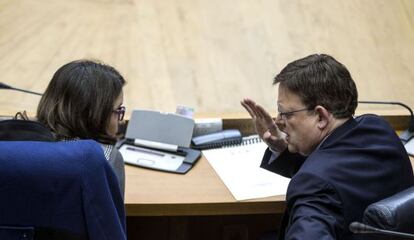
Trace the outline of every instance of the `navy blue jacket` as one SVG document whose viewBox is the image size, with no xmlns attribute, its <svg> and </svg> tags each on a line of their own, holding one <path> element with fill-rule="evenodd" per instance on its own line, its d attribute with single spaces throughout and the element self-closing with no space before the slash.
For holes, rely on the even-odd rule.
<svg viewBox="0 0 414 240">
<path fill-rule="evenodd" d="M 362 221 L 363 212 L 369 204 L 387 197 L 414 185 L 413 170 L 408 156 L 400 140 L 388 123 L 380 117 L 373 115 L 365 115 L 356 118 L 352 118 L 333 131 L 320 146 L 307 157 L 285 151 L 274 161 L 268 164 L 273 152 L 266 150 L 261 166 L 271 171 L 292 178 L 286 194 L 287 206 L 279 233 L 279 239 L 348 239 L 369 239 L 351 233 L 348 228 L 349 223 L 355 221 Z"/>
</svg>

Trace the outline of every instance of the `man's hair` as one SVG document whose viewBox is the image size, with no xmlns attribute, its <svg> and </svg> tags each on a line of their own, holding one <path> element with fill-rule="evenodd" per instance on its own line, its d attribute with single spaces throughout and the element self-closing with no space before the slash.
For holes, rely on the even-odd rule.
<svg viewBox="0 0 414 240">
<path fill-rule="evenodd" d="M 346 67 L 329 55 L 323 54 L 315 54 L 289 63 L 274 79 L 273 85 L 278 83 L 300 97 L 307 108 L 312 109 L 318 105 L 325 107 L 335 118 L 347 118 L 353 116 L 357 105 L 358 94 L 355 83 Z"/>
<path fill-rule="evenodd" d="M 94 139 L 100 142 L 107 143 L 114 143 L 116 139 L 106 133 L 113 111 L 113 106 L 116 99 L 122 92 L 122 88 L 125 83 L 124 79 L 117 70 L 110 66 L 89 60 L 78 60 L 66 64 L 59 68 L 51 80 L 39 103 L 37 111 L 37 119 L 51 129 L 56 135 L 58 139 L 72 138 L 89 139 Z"/>
</svg>

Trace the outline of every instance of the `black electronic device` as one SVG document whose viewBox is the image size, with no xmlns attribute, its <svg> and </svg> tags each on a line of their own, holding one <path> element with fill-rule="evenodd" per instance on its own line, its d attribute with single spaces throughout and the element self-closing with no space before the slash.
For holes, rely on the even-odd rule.
<svg viewBox="0 0 414 240">
<path fill-rule="evenodd" d="M 242 143 L 242 135 L 240 131 L 236 129 L 227 129 L 229 130 L 224 130 L 219 132 L 203 135 L 192 138 L 191 145 L 192 148 L 202 150 L 214 148 L 218 148 L 223 146 L 232 145 L 236 145 Z"/>
<path fill-rule="evenodd" d="M 125 163 L 141 167 L 163 171 L 183 174 L 189 171 L 195 164 L 201 155 L 201 151 L 189 148 L 194 126 L 194 120 L 183 116 L 171 113 L 162 113 L 157 111 L 143 110 L 133 110 L 124 139 L 117 143 L 119 150 L 123 156 Z"/>
</svg>

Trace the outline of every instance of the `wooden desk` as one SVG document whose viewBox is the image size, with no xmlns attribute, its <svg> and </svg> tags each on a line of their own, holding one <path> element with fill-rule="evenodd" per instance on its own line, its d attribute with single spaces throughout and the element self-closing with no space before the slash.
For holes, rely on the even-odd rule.
<svg viewBox="0 0 414 240">
<path fill-rule="evenodd" d="M 143 169 L 131 166 L 126 166 L 126 192 L 125 205 L 128 216 L 179 216 L 202 215 L 223 215 L 277 213 L 282 213 L 284 209 L 284 196 L 280 196 L 237 202 L 226 187 L 205 158 L 203 156 L 197 163 L 194 168 L 184 175 L 175 174 Z"/>
<path fill-rule="evenodd" d="M 280 196 L 244 201 L 236 201 L 215 172 L 206 159 L 202 157 L 188 174 L 182 175 L 144 169 L 132 166 L 126 166 L 126 190 L 125 203 L 126 211 L 128 216 L 189 216 L 230 215 L 255 214 L 278 214 L 282 213 L 285 207 L 284 196 Z M 229 118 L 223 120 L 223 124 L 224 128 L 240 128 L 243 134 L 253 134 L 254 130 L 250 119 L 246 118 Z M 396 130 L 403 129 L 407 127 L 404 123 L 408 123 L 408 116 L 394 115 L 389 115 L 385 114 L 383 115 Z"/>
</svg>

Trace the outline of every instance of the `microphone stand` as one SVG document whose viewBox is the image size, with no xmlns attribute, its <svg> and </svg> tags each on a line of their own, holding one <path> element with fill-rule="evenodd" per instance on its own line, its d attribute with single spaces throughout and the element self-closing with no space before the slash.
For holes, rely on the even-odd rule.
<svg viewBox="0 0 414 240">
<path fill-rule="evenodd" d="M 390 236 L 401 237 L 405 238 L 414 239 L 414 234 L 412 234 L 400 232 L 393 231 L 380 229 L 358 222 L 353 222 L 349 225 L 349 229 L 352 233 L 359 234 L 378 234 Z"/>
<path fill-rule="evenodd" d="M 1 82 L 0 83 L 0 89 L 7 89 L 23 92 L 32 94 L 42 96 L 42 94 L 35 92 L 26 90 L 13 87 L 8 85 Z"/>
<path fill-rule="evenodd" d="M 383 104 L 390 105 L 398 105 L 403 107 L 407 109 L 410 113 L 410 117 L 409 125 L 408 129 L 403 131 L 399 136 L 401 140 L 404 144 L 408 142 L 410 139 L 414 137 L 414 115 L 412 110 L 408 105 L 404 104 L 405 103 L 390 101 L 392 102 L 380 101 L 358 101 L 358 103 L 365 104 L 378 104 L 385 105 Z"/>
<path fill-rule="evenodd" d="M 1 82 L 0 83 L 0 89 L 12 90 L 28 93 L 36 95 L 42 96 L 42 94 L 35 92 L 26 90 L 13 87 L 8 85 Z M 0 121 L 9 119 L 13 118 L 12 116 L 8 116 L 0 115 Z"/>
</svg>

